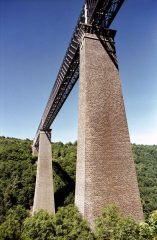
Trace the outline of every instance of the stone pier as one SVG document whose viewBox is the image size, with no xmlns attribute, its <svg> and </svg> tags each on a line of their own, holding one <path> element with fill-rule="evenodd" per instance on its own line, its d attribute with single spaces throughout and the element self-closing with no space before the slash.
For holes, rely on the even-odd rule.
<svg viewBox="0 0 157 240">
<path fill-rule="evenodd" d="M 75 203 L 78 208 L 91 227 L 94 228 L 94 220 L 101 212 L 104 207 L 111 203 L 115 203 L 124 215 L 131 215 L 135 220 L 139 221 L 143 220 L 143 212 L 141 204 L 135 168 L 133 158 L 126 117 L 119 73 L 112 59 L 100 41 L 94 33 L 84 33 L 80 50 L 80 80 L 79 103 L 78 138 L 78 147 L 76 177 L 76 182 Z"/>
<path fill-rule="evenodd" d="M 54 193 L 53 186 L 52 162 L 51 139 L 51 130 L 47 130 L 49 131 L 40 131 L 39 142 L 38 158 L 37 165 L 37 170 L 36 181 L 35 192 L 33 208 L 33 214 L 37 211 L 41 209 L 47 210 L 50 213 L 55 213 Z"/>
</svg>

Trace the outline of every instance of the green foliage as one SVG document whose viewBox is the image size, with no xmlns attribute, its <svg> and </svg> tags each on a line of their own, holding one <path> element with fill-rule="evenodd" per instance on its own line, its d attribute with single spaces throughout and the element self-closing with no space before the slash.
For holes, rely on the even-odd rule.
<svg viewBox="0 0 157 240">
<path fill-rule="evenodd" d="M 142 240 L 149 240 L 147 239 L 152 240 L 153 240 L 153 234 L 151 230 L 150 225 L 147 223 L 143 222 L 139 224 L 139 238 L 137 239 Z"/>
<path fill-rule="evenodd" d="M 33 217 L 26 218 L 26 219 L 24 222 L 22 237 L 22 240 L 55 240 L 56 238 L 55 227 L 55 223 L 54 216 L 49 214 L 45 211 L 43 210 L 38 211 Z"/>
<path fill-rule="evenodd" d="M 125 218 L 121 215 L 116 206 L 112 205 L 109 205 L 107 209 L 106 207 L 103 211 L 102 215 L 97 219 L 96 224 L 96 238 L 101 240 L 105 239 L 103 240 L 134 240 L 138 239 L 139 233 L 139 227 L 138 225 L 133 219 L 129 218 Z"/>
<path fill-rule="evenodd" d="M 137 145 L 133 144 L 133 149 L 136 166 L 138 180 L 140 192 L 142 200 L 143 207 L 146 218 L 147 218 L 149 214 L 153 211 L 157 209 L 157 146 L 153 145 L 154 146 Z"/>
<path fill-rule="evenodd" d="M 76 150 L 77 143 L 75 142 L 74 144 L 70 143 L 64 144 L 60 142 L 56 143 L 53 143 L 52 146 L 53 163 L 54 175 L 54 181 L 55 195 L 56 209 L 57 211 L 58 207 L 65 206 L 69 204 L 73 204 L 74 202 L 75 179 L 76 169 L 76 162 L 77 148 Z"/>
<path fill-rule="evenodd" d="M 55 192 L 55 196 L 57 204 L 56 207 L 63 206 L 70 203 L 74 203 L 74 193 L 76 165 L 76 160 L 77 150 L 76 152 L 77 143 L 73 144 L 70 143 L 66 144 L 60 142 L 56 143 L 53 143 L 52 150 L 53 148 L 53 158 L 55 159 L 54 164 L 54 174 Z M 157 200 L 156 202 L 157 196 L 157 146 L 153 146 L 137 145 L 133 144 L 133 150 L 136 166 L 138 180 L 140 191 L 143 207 L 146 218 L 153 210 L 157 209 Z M 60 175 L 61 171 L 57 171 L 57 167 L 56 163 L 58 163 L 63 174 Z"/>
<path fill-rule="evenodd" d="M 117 224 L 117 227 L 116 227 L 113 239 L 118 240 L 135 240 L 139 239 L 139 226 L 133 219 L 129 218 L 122 218 L 121 216 L 121 218 Z"/>
<path fill-rule="evenodd" d="M 25 209 L 20 206 L 18 206 L 14 209 L 10 209 L 7 214 L 5 218 L 5 220 L 0 226 L 0 240 L 20 240 L 21 238 L 22 229 L 22 225 L 24 220 L 28 214 Z"/>
<path fill-rule="evenodd" d="M 77 153 L 76 142 L 74 144 L 70 143 L 64 144 L 60 142 L 56 143 L 53 143 L 52 146 L 52 150 L 53 160 L 56 160 L 60 165 L 68 174 L 73 180 L 75 180 L 76 166 L 76 157 Z"/>
<path fill-rule="evenodd" d="M 94 238 L 93 234 L 90 231 L 86 223 L 82 218 L 80 214 L 76 208 L 72 205 L 69 205 L 66 207 L 59 208 L 58 212 L 56 214 L 56 230 L 57 240 L 68 240 L 66 239 L 73 240 L 93 240 Z"/>
<path fill-rule="evenodd" d="M 77 142 L 64 144 L 60 142 L 52 144 L 55 196 L 55 203 L 57 212 L 55 217 L 46 213 L 41 211 L 34 216 L 25 220 L 27 214 L 26 209 L 30 209 L 33 203 L 36 168 L 36 157 L 32 157 L 31 144 L 31 140 L 22 140 L 11 138 L 0 137 L 0 225 L 0 240 L 11 240 L 54 239 L 77 239 L 81 240 L 88 239 L 94 239 L 94 237 L 81 217 L 76 208 L 70 205 L 74 203 L 75 178 L 76 168 L 76 153 Z M 102 216 L 98 218 L 97 222 L 96 235 L 96 239 L 124 240 L 134 239 L 141 240 L 153 240 L 157 239 L 157 214 L 155 211 L 150 215 L 152 211 L 157 209 L 157 146 L 134 145 L 133 150 L 137 172 L 139 187 L 145 214 L 147 218 L 147 223 L 136 224 L 131 218 L 124 218 L 117 210 L 115 206 L 111 206 L 103 211 Z M 23 233 L 21 238 L 22 231 Z"/>
<path fill-rule="evenodd" d="M 29 209 L 32 205 L 33 198 L 34 194 L 34 188 L 36 171 L 36 167 L 34 163 L 36 159 L 32 157 L 31 148 L 31 140 L 21 140 L 1 137 L 0 140 L 0 198 L 0 224 L 4 219 L 5 215 L 9 209 L 13 207 L 21 204 L 24 208 Z"/>
<path fill-rule="evenodd" d="M 150 230 L 155 240 L 157 240 L 157 211 L 154 211 L 150 216 L 149 218 Z"/>
<path fill-rule="evenodd" d="M 153 240 L 155 236 L 155 230 L 153 233 L 152 226 L 154 227 L 155 225 L 153 220 L 153 223 L 151 227 L 151 224 L 143 223 L 138 224 L 131 218 L 122 216 L 116 206 L 112 205 L 109 205 L 108 208 L 104 209 L 102 214 L 96 221 L 96 239 L 99 240 Z"/>
<path fill-rule="evenodd" d="M 73 240 L 81 239 L 84 240 L 94 240 L 93 236 L 84 220 L 82 220 L 81 216 L 75 207 L 71 205 L 68 206 L 63 208 L 60 208 L 56 214 L 56 215 L 49 214 L 45 211 L 42 210 L 36 213 L 33 217 L 29 218 L 26 219 L 24 223 L 24 228 L 22 236 L 22 240 L 68 240 L 66 239 Z"/>
<path fill-rule="evenodd" d="M 96 220 L 96 235 L 97 239 L 104 239 L 106 240 L 111 239 L 111 238 L 113 234 L 113 228 L 114 230 L 117 226 L 118 221 L 121 219 L 120 216 L 120 215 L 115 205 L 110 205 L 109 207 L 104 209 L 101 216 Z"/>
</svg>

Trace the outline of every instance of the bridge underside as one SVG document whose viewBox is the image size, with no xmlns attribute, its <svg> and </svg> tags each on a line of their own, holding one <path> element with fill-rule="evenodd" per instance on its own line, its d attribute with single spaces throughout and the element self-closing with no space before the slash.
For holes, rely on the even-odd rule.
<svg viewBox="0 0 157 240">
<path fill-rule="evenodd" d="M 93 229 L 94 225 L 94 219 L 101 213 L 102 209 L 111 203 L 115 203 L 125 215 L 130 215 L 138 221 L 143 220 L 143 213 L 141 205 L 139 192 L 135 168 L 132 153 L 122 93 L 118 70 L 102 44 L 95 34 L 89 33 L 85 33 L 80 50 L 80 81 L 79 104 L 78 144 L 76 179 L 75 204 Z M 103 36 L 106 42 L 110 40 Z"/>
</svg>

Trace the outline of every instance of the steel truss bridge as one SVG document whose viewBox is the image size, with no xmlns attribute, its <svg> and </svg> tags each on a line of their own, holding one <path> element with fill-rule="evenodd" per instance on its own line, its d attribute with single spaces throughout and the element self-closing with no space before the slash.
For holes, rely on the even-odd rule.
<svg viewBox="0 0 157 240">
<path fill-rule="evenodd" d="M 82 33 L 83 35 L 85 29 L 85 25 L 91 27 L 92 25 L 92 29 L 95 29 L 95 33 L 100 36 L 102 31 L 110 31 L 108 29 L 119 10 L 124 1 L 125 0 L 85 0 L 85 2 L 82 9 L 75 28 L 71 39 L 60 68 L 55 82 L 49 97 L 48 101 L 38 128 L 35 136 L 33 145 L 38 148 L 39 142 L 39 136 L 40 130 L 48 130 L 64 103 L 71 91 L 79 77 L 79 49 L 81 41 Z M 107 50 L 115 65 L 117 65 L 114 48 L 114 44 L 110 40 L 106 46 Z M 112 32 L 113 36 L 116 33 Z"/>
</svg>

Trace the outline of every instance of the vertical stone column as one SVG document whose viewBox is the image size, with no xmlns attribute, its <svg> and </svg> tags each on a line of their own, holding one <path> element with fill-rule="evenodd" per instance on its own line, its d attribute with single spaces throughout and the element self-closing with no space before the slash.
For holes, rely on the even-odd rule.
<svg viewBox="0 0 157 240">
<path fill-rule="evenodd" d="M 95 34 L 89 33 L 85 33 L 82 41 L 82 45 L 80 49 L 80 81 L 79 104 L 78 137 L 76 180 L 75 204 L 93 229 L 94 225 L 94 220 L 101 212 L 104 207 L 111 203 L 115 203 L 125 215 L 130 215 L 137 221 L 143 220 L 143 216 L 135 168 L 133 158 L 126 117 L 119 75 L 118 71 L 109 55 Z"/>
<path fill-rule="evenodd" d="M 47 130 L 49 131 L 40 131 L 39 142 L 39 150 L 38 155 L 37 170 L 36 181 L 35 192 L 33 208 L 33 213 L 41 209 L 47 210 L 50 213 L 55 213 L 54 193 L 53 186 L 52 162 L 51 142 L 51 130 Z"/>
</svg>

